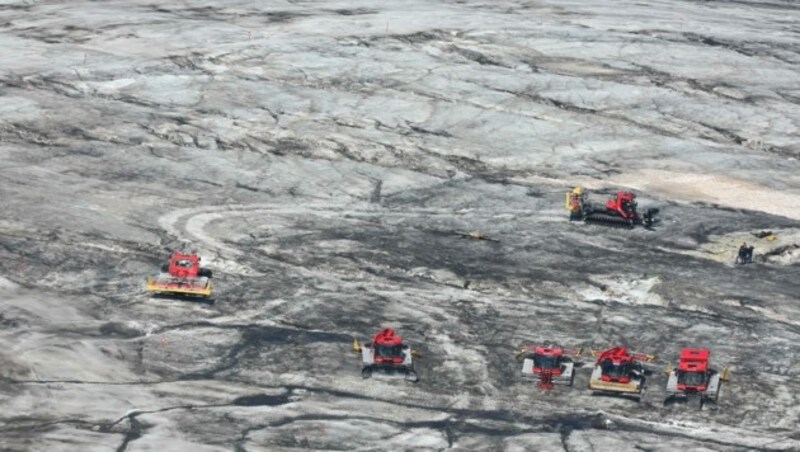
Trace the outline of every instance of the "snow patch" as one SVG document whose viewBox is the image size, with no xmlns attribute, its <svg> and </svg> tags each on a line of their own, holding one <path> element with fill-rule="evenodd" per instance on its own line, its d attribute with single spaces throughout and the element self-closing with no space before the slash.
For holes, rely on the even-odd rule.
<svg viewBox="0 0 800 452">
<path fill-rule="evenodd" d="M 590 278 L 596 285 L 581 285 L 574 290 L 585 300 L 593 300 L 612 301 L 625 304 L 636 305 L 647 305 L 666 306 L 670 304 L 660 296 L 652 291 L 661 281 L 659 277 L 634 277 L 626 278 L 622 276 L 599 276 Z"/>
<path fill-rule="evenodd" d="M 0 277 L 0 289 L 4 290 L 5 291 L 10 291 L 15 290 L 19 288 L 19 285 L 1 276 Z"/>
</svg>

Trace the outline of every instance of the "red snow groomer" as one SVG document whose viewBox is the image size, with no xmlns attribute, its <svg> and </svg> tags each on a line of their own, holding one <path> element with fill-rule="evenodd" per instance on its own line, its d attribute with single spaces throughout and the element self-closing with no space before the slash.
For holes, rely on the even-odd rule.
<svg viewBox="0 0 800 452">
<path fill-rule="evenodd" d="M 596 206 L 586 199 L 586 195 L 580 187 L 576 187 L 566 194 L 566 207 L 570 212 L 570 220 L 582 220 L 586 223 L 600 224 L 609 226 L 631 228 L 638 224 L 650 229 L 655 222 L 659 209 L 655 208 L 648 208 L 643 214 L 639 214 L 635 194 L 628 191 L 617 191 L 611 198 L 607 199 L 602 207 Z"/>
<path fill-rule="evenodd" d="M 575 363 L 571 356 L 579 356 L 582 349 L 564 349 L 558 346 L 549 344 L 536 346 L 523 345 L 517 355 L 517 359 L 523 361 L 522 378 L 526 380 L 537 381 L 537 387 L 544 390 L 552 389 L 555 384 L 571 386 L 573 384 Z"/>
<path fill-rule="evenodd" d="M 655 356 L 642 353 L 629 353 L 626 347 L 617 346 L 601 351 L 592 351 L 592 355 L 597 358 L 588 386 L 590 390 L 603 393 L 612 393 L 632 396 L 640 400 L 645 388 L 645 370 L 642 363 L 654 360 Z"/>
<path fill-rule="evenodd" d="M 369 378 L 376 375 L 393 377 L 400 376 L 409 381 L 418 382 L 418 377 L 413 367 L 413 358 L 416 353 L 411 350 L 409 346 L 403 344 L 401 336 L 396 335 L 395 330 L 391 328 L 385 328 L 375 334 L 370 344 L 359 345 L 356 337 L 353 342 L 353 350 L 362 354 L 362 378 Z"/>
<path fill-rule="evenodd" d="M 721 373 L 709 367 L 709 359 L 710 353 L 707 348 L 682 348 L 679 355 L 678 367 L 668 371 L 668 379 L 665 392 L 666 392 L 665 404 L 680 398 L 701 410 L 705 401 L 716 403 L 718 399 L 721 383 L 729 380 L 729 372 L 727 366 Z"/>
<path fill-rule="evenodd" d="M 211 281 L 212 273 L 210 269 L 200 267 L 200 257 L 196 254 L 184 254 L 175 250 L 167 264 L 162 265 L 160 274 L 146 279 L 146 290 L 155 293 L 198 296 L 208 298 L 211 294 Z"/>
</svg>

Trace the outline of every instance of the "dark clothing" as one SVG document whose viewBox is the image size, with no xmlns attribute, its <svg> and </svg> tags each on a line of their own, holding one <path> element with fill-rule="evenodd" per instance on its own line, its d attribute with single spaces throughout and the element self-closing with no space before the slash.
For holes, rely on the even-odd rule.
<svg viewBox="0 0 800 452">
<path fill-rule="evenodd" d="M 737 258 L 735 263 L 743 264 L 752 263 L 754 246 L 750 246 L 742 245 L 739 249 Z"/>
</svg>

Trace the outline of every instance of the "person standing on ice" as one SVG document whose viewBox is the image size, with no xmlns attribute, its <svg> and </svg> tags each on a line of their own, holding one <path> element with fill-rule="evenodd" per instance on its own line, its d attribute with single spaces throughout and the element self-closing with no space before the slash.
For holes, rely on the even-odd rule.
<svg viewBox="0 0 800 452">
<path fill-rule="evenodd" d="M 738 255 L 736 259 L 736 264 L 745 264 L 752 262 L 753 249 L 755 248 L 752 246 L 748 246 L 746 242 L 743 242 L 738 251 Z"/>
</svg>

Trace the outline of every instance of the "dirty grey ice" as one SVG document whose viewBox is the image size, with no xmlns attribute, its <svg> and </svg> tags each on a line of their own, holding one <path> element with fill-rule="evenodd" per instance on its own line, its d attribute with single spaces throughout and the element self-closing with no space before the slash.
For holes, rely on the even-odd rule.
<svg viewBox="0 0 800 452">
<path fill-rule="evenodd" d="M 800 446 L 800 299 L 800 4 L 787 0 L 476 0 L 72 1 L 0 0 L 0 450 L 145 451 L 382 450 L 798 450 Z M 708 346 L 713 364 L 732 369 L 716 409 L 662 404 L 665 376 L 654 369 L 643 402 L 589 394 L 587 365 L 579 369 L 575 387 L 543 391 L 521 379 L 516 347 L 543 340 L 573 347 L 624 345 L 674 363 L 681 346 Z M 661 208 L 661 222 L 653 229 L 620 230 L 567 222 L 563 193 L 580 184 L 598 201 L 620 187 L 636 191 L 641 206 Z M 350 350 L 353 335 L 365 340 L 381 326 L 393 326 L 423 357 L 416 362 L 420 383 L 361 378 L 359 357 Z M 143 282 L 177 248 L 198 251 L 215 274 L 213 303 L 151 297 Z M 740 267 L 732 265 L 740 242 L 754 243 L 757 263 Z M 476 230 L 499 242 L 471 240 L 457 234 Z M 751 235 L 771 230 L 778 239 L 770 242 Z"/>
</svg>

